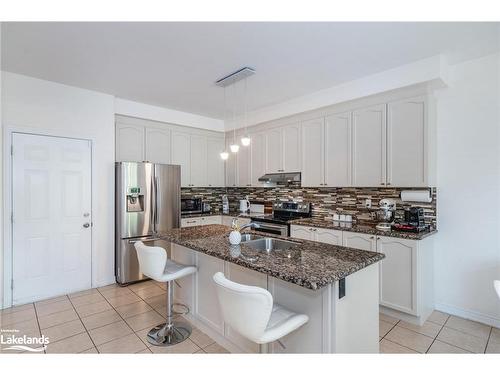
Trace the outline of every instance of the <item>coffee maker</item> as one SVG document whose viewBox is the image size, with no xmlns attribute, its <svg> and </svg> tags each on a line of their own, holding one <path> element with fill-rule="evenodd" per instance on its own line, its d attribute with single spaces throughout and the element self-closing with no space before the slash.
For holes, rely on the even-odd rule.
<svg viewBox="0 0 500 375">
<path fill-rule="evenodd" d="M 408 206 L 404 208 L 404 220 L 396 223 L 392 225 L 392 229 L 403 231 L 414 232 L 418 233 L 429 229 L 429 225 L 425 224 L 424 215 L 424 209 L 421 207 L 412 207 Z"/>
</svg>

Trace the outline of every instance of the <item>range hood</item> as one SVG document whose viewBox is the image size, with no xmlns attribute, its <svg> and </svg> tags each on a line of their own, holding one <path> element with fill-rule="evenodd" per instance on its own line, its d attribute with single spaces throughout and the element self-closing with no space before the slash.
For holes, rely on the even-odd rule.
<svg viewBox="0 0 500 375">
<path fill-rule="evenodd" d="M 291 172 L 289 173 L 274 173 L 266 174 L 259 178 L 258 181 L 263 182 L 267 184 L 286 185 L 293 183 L 301 183 L 301 172 Z"/>
</svg>

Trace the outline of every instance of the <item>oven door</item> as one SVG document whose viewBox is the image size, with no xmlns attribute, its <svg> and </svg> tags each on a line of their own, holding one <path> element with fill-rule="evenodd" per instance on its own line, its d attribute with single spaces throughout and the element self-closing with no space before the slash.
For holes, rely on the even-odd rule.
<svg viewBox="0 0 500 375">
<path fill-rule="evenodd" d="M 259 228 L 253 228 L 254 231 L 272 234 L 275 235 L 284 236 L 288 237 L 288 226 L 286 225 L 263 222 L 255 220 L 251 221 L 259 225 Z"/>
</svg>

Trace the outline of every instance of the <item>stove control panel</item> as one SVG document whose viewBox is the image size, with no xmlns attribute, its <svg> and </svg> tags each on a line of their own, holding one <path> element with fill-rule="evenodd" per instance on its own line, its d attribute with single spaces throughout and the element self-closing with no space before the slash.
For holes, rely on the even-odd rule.
<svg viewBox="0 0 500 375">
<path fill-rule="evenodd" d="M 280 211 L 289 212 L 293 212 L 306 213 L 306 214 L 310 213 L 311 209 L 311 205 L 310 203 L 298 202 L 275 202 L 273 205 L 273 209 L 275 212 Z"/>
</svg>

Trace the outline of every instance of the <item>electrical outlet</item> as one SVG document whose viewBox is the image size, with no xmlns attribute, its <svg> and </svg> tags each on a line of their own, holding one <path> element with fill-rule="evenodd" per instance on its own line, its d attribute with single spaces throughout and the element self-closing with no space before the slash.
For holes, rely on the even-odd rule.
<svg viewBox="0 0 500 375">
<path fill-rule="evenodd" d="M 365 199 L 365 207 L 367 208 L 371 208 L 372 206 L 372 204 L 371 199 Z"/>
</svg>

